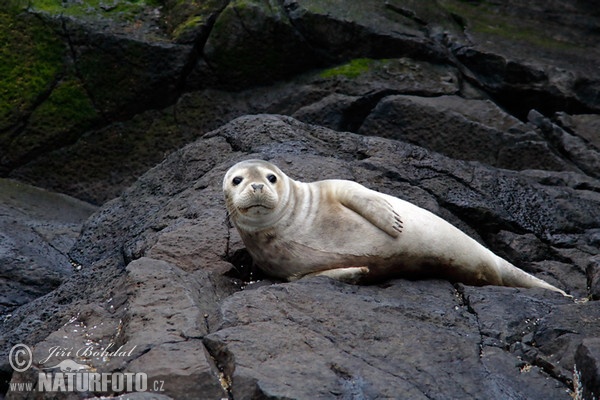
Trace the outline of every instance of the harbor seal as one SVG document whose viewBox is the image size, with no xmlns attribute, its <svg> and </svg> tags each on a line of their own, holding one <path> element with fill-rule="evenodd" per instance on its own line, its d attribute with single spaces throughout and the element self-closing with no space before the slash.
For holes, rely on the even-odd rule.
<svg viewBox="0 0 600 400">
<path fill-rule="evenodd" d="M 348 282 L 371 281 L 394 277 L 437 277 L 472 285 L 493 285 L 517 287 L 541 287 L 569 296 L 562 290 L 515 267 L 448 222 L 428 211 L 406 201 L 371 190 L 353 181 L 341 180 L 326 180 L 306 183 L 293 180 L 271 163 L 261 160 L 247 160 L 230 167 L 224 178 L 223 188 L 228 214 L 255 263 L 268 275 L 287 280 L 293 280 L 306 276 L 323 275 Z"/>
</svg>

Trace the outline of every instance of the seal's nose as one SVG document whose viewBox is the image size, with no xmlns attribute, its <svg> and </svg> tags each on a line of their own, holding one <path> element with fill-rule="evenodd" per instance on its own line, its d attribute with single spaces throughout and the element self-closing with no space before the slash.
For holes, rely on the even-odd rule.
<svg viewBox="0 0 600 400">
<path fill-rule="evenodd" d="M 262 189 L 264 186 L 264 184 L 259 184 L 253 183 L 255 184 L 251 184 L 251 186 L 254 190 L 256 192 L 258 190 L 262 191 Z"/>
</svg>

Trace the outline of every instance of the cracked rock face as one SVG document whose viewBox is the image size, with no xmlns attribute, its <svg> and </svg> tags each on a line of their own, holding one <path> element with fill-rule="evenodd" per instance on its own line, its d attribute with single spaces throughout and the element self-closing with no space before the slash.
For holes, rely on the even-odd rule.
<svg viewBox="0 0 600 400">
<path fill-rule="evenodd" d="M 0 37 L 6 39 L 0 57 L 0 173 L 103 206 L 97 210 L 75 199 L 0 180 L 0 280 L 6 288 L 0 297 L 0 398 L 12 383 L 36 381 L 38 372 L 68 358 L 99 372 L 144 372 L 165 391 L 127 394 L 122 398 L 198 399 L 431 398 L 600 399 L 597 338 L 600 327 L 600 179 L 598 12 L 594 2 L 527 2 L 401 1 L 241 0 L 113 2 L 12 0 L 0 12 Z M 293 179 L 309 181 L 331 178 L 351 179 L 373 189 L 408 200 L 444 218 L 519 267 L 573 294 L 577 303 L 542 290 L 466 286 L 433 279 L 420 281 L 393 280 L 372 286 L 351 286 L 319 277 L 290 283 L 273 282 L 256 270 L 235 229 L 228 224 L 220 185 L 227 168 L 242 159 L 259 157 L 274 162 Z M 6 354 L 15 343 L 28 343 L 34 348 L 35 369 L 14 374 Z M 120 354 L 49 357 L 49 348 L 122 348 Z M 46 398 L 99 398 L 113 393 L 84 392 L 75 394 L 46 393 Z M 28 398 L 28 393 L 9 391 L 8 398 Z"/>
<path fill-rule="evenodd" d="M 21 308 L 1 328 L 9 342 L 25 341 L 35 343 L 34 358 L 41 360 L 53 346 L 75 346 L 92 338 L 95 344 L 111 343 L 128 351 L 128 355 L 74 359 L 101 372 L 119 371 L 146 372 L 151 381 L 164 381 L 164 395 L 174 398 L 270 398 L 379 398 L 392 397 L 429 398 L 567 398 L 583 384 L 589 392 L 596 372 L 594 339 L 600 325 L 598 301 L 576 302 L 545 290 L 496 287 L 471 287 L 439 280 L 393 280 L 370 286 L 354 286 L 319 277 L 290 283 L 272 282 L 253 269 L 237 233 L 227 222 L 220 184 L 227 169 L 240 159 L 260 157 L 276 163 L 294 179 L 309 181 L 336 177 L 355 180 L 371 188 L 407 199 L 444 217 L 520 267 L 564 289 L 580 299 L 589 295 L 586 272 L 591 257 L 598 257 L 600 202 L 598 181 L 579 172 L 509 171 L 474 162 L 455 160 L 401 141 L 339 132 L 281 116 L 261 115 L 239 118 L 178 151 L 143 176 L 120 197 L 106 204 L 86 222 L 81 236 L 69 254 L 83 268 L 57 290 Z M 42 334 L 34 323 L 50 311 L 55 315 Z M 12 382 L 27 381 L 29 375 L 14 373 Z"/>
</svg>

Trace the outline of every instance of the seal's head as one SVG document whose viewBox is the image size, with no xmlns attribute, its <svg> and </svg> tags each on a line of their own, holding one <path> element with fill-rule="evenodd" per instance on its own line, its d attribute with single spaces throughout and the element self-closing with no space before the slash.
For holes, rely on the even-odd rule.
<svg viewBox="0 0 600 400">
<path fill-rule="evenodd" d="M 282 208 L 286 202 L 289 191 L 289 178 L 276 166 L 266 161 L 260 160 L 247 160 L 238 163 L 229 169 L 224 178 L 223 187 L 227 209 L 230 217 L 236 226 L 249 230 L 263 228 L 275 222 Z"/>
</svg>

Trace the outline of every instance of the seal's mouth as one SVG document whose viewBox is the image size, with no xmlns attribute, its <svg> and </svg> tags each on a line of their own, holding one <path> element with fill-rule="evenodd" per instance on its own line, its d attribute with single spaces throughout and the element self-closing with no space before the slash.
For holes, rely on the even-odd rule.
<svg viewBox="0 0 600 400">
<path fill-rule="evenodd" d="M 270 210 L 271 208 L 266 206 L 262 204 L 254 204 L 247 207 L 241 208 L 238 209 L 243 213 L 247 213 L 249 210 L 254 209 L 261 209 Z"/>
</svg>

